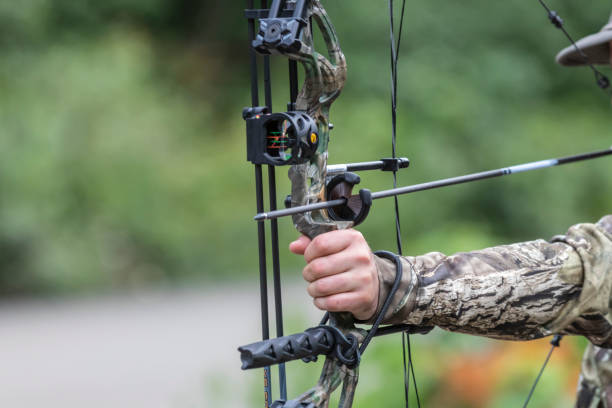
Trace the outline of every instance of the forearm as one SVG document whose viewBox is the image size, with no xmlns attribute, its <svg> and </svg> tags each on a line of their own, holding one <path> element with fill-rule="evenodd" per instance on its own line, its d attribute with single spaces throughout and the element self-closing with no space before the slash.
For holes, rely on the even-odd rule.
<svg viewBox="0 0 612 408">
<path fill-rule="evenodd" d="M 541 240 L 491 248 L 449 256 L 439 253 L 432 253 L 421 256 L 403 258 L 404 272 L 401 289 L 395 295 L 386 319 L 386 323 L 407 323 L 424 326 L 434 325 L 448 330 L 502 339 L 527 340 L 561 332 L 585 334 L 598 344 L 606 343 L 610 326 L 606 319 L 611 276 L 612 254 L 612 217 L 608 216 L 597 224 L 581 224 L 571 228 L 566 236 L 556 237 L 554 243 Z M 380 296 L 383 300 L 395 276 L 395 267 L 386 261 L 377 259 L 381 289 Z M 605 293 L 594 288 L 602 285 L 609 287 Z"/>
</svg>

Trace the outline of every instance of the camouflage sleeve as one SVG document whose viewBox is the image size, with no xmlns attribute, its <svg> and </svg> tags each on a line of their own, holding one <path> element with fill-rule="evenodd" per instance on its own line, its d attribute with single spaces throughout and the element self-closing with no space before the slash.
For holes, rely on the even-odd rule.
<svg viewBox="0 0 612 408">
<path fill-rule="evenodd" d="M 608 349 L 589 344 L 586 349 L 583 357 L 575 407 L 578 408 L 608 408 L 612 407 L 612 349 Z"/>
<path fill-rule="evenodd" d="M 556 333 L 583 334 L 597 345 L 612 346 L 612 330 L 609 306 L 612 283 L 612 216 L 608 215 L 596 224 L 581 224 L 571 227 L 566 235 L 556 237 L 550 242 L 542 240 L 506 245 L 448 256 L 437 252 L 415 257 L 402 257 L 404 268 L 402 282 L 385 317 L 385 323 L 406 323 L 424 326 L 436 326 L 452 331 L 510 340 L 528 340 Z M 379 299 L 385 299 L 395 278 L 395 266 L 385 259 L 376 258 L 381 287 Z"/>
</svg>

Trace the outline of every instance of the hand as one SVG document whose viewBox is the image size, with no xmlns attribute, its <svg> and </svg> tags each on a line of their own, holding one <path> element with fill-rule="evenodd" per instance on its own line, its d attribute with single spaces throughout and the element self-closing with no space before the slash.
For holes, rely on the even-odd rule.
<svg viewBox="0 0 612 408">
<path fill-rule="evenodd" d="M 374 260 L 374 256 L 363 236 L 360 232 L 351 229 L 332 231 L 315 237 L 312 241 L 307 236 L 302 236 L 290 244 L 289 248 L 291 252 L 300 255 L 304 255 L 307 264 L 303 271 L 303 277 L 309 283 L 307 291 L 313 297 L 315 306 L 320 309 L 332 312 L 349 311 L 359 320 L 366 320 L 372 317 L 376 310 L 378 302 L 379 284 L 377 269 Z"/>
</svg>

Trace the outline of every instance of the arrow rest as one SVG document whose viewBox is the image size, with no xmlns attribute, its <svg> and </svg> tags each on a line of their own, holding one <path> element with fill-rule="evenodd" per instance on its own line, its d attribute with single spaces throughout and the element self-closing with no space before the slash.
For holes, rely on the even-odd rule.
<svg viewBox="0 0 612 408">
<path fill-rule="evenodd" d="M 356 173 L 347 172 L 333 177 L 327 182 L 326 191 L 326 199 L 329 201 L 344 198 L 347 204 L 334 207 L 328 209 L 328 214 L 332 220 L 343 221 L 351 221 L 354 227 L 363 222 L 368 214 L 372 204 L 372 196 L 370 190 L 366 189 L 361 189 L 358 195 L 352 195 L 352 190 L 354 186 L 360 182 L 360 178 Z"/>
<path fill-rule="evenodd" d="M 335 221 L 349 221 L 354 226 L 361 224 L 366 219 L 372 205 L 372 192 L 368 189 L 361 189 L 357 195 L 353 195 L 352 191 L 355 185 L 359 184 L 361 180 L 357 174 L 350 172 L 346 172 L 327 178 L 326 189 L 326 201 L 344 200 L 344 204 L 338 205 L 327 209 L 328 217 Z M 291 208 L 292 197 L 289 195 L 285 198 L 284 203 L 286 208 Z"/>
</svg>

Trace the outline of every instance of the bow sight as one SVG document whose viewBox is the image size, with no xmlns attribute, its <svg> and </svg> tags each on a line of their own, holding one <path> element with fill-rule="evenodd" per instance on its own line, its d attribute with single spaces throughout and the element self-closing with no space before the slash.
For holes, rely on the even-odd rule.
<svg viewBox="0 0 612 408">
<path fill-rule="evenodd" d="M 275 166 L 305 163 L 312 159 L 319 145 L 319 137 L 318 126 L 315 120 L 304 111 L 292 111 L 280 113 L 270 113 L 268 107 L 244 108 L 243 117 L 247 122 L 247 159 L 255 164 L 267 164 Z M 302 40 L 303 28 L 309 26 L 306 19 L 308 0 L 275 0 L 268 11 L 267 18 L 259 18 L 259 30 L 251 45 L 254 50 L 263 55 L 297 53 L 303 48 L 307 48 Z M 293 108 L 292 102 L 289 109 Z"/>
<path fill-rule="evenodd" d="M 267 107 L 257 107 L 253 108 L 244 108 L 242 117 L 246 120 L 247 130 L 247 160 L 255 164 L 267 164 L 277 166 L 306 163 L 312 158 L 319 144 L 318 129 L 316 122 L 304 112 L 297 111 L 278 113 L 268 113 Z"/>
<path fill-rule="evenodd" d="M 296 111 L 270 114 L 267 107 L 253 107 L 243 109 L 243 117 L 246 121 L 247 135 L 247 160 L 257 165 L 266 164 L 272 166 L 282 166 L 308 163 L 314 156 L 319 143 L 317 123 L 311 117 L 304 112 Z M 349 221 L 357 225 L 365 220 L 372 202 L 370 190 L 365 189 L 360 190 L 358 195 L 352 195 L 352 190 L 354 186 L 360 183 L 360 178 L 357 174 L 346 171 L 356 167 L 360 164 L 344 165 L 340 172 L 327 176 L 325 180 L 326 192 L 325 197 L 328 201 L 343 200 L 342 204 L 328 208 L 328 216 L 335 221 Z M 364 163 L 360 168 L 369 163 L 368 169 L 406 168 L 409 163 L 408 159 L 384 159 L 378 162 Z M 291 207 L 292 198 L 290 194 L 285 200 L 285 207 Z"/>
</svg>

